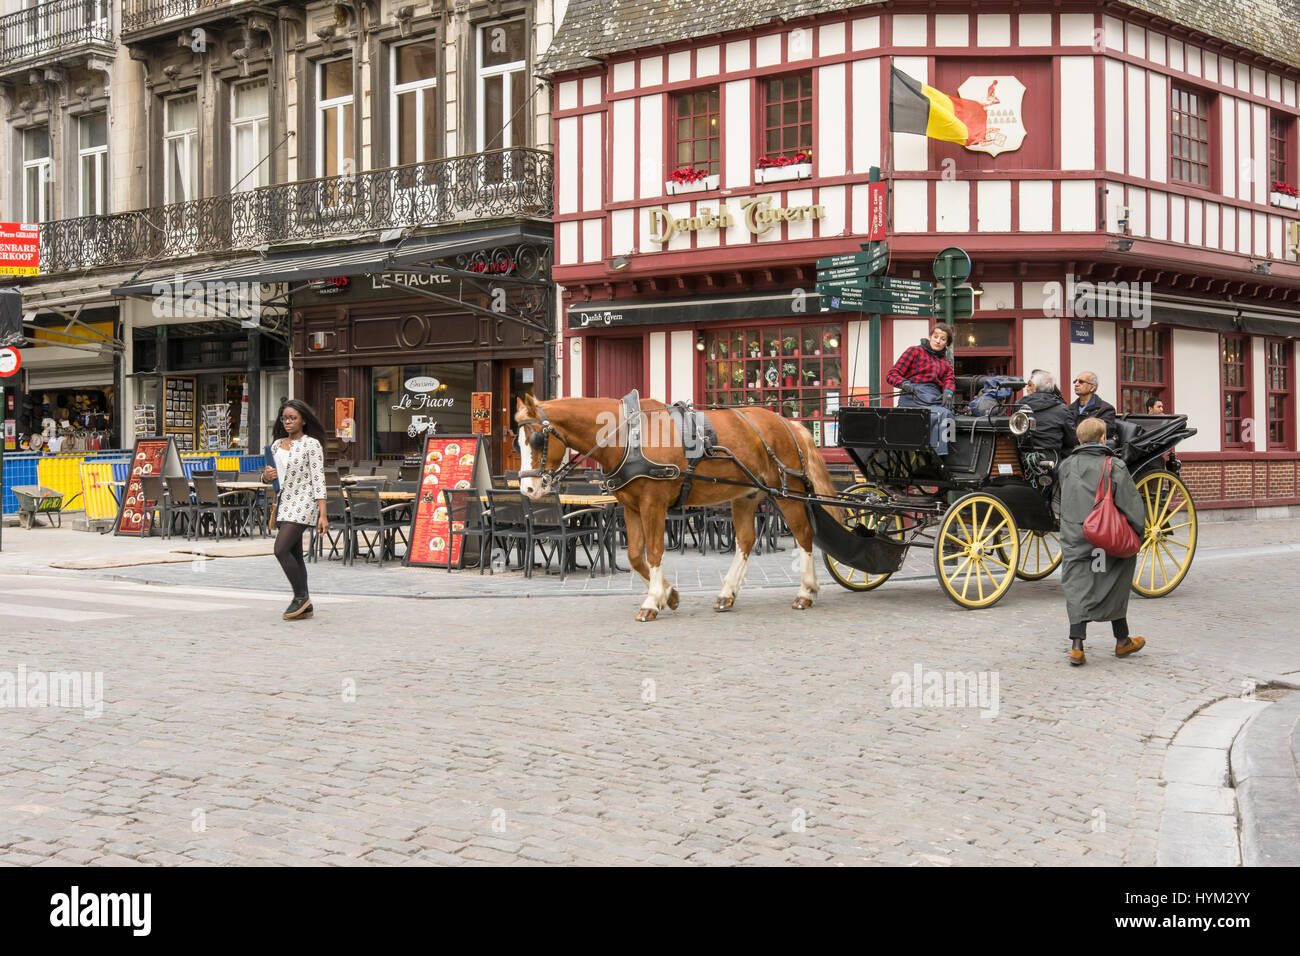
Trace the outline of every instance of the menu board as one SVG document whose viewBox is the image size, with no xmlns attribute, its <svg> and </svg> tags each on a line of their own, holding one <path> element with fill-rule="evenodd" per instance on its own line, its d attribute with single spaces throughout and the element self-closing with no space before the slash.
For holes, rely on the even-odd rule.
<svg viewBox="0 0 1300 956">
<path fill-rule="evenodd" d="M 145 536 L 149 534 L 152 510 L 144 494 L 142 478 L 150 475 L 162 477 L 183 475 L 179 454 L 171 438 L 137 439 L 131 459 L 131 466 L 126 485 L 123 491 L 115 527 L 115 535 Z"/>
<path fill-rule="evenodd" d="M 444 435 L 433 437 L 426 437 L 418 491 L 412 514 L 408 551 L 404 559 L 405 565 L 451 567 L 462 567 L 464 536 L 453 537 L 442 489 L 476 489 L 484 495 L 490 483 L 486 445 L 480 437 L 472 435 Z"/>
<path fill-rule="evenodd" d="M 476 435 L 491 435 L 492 429 L 491 392 L 471 392 L 471 432 Z"/>
<path fill-rule="evenodd" d="M 184 451 L 194 451 L 196 446 L 196 425 L 197 415 L 195 381 L 194 377 L 164 376 L 163 383 L 164 435 L 175 437 L 179 448 Z"/>
</svg>

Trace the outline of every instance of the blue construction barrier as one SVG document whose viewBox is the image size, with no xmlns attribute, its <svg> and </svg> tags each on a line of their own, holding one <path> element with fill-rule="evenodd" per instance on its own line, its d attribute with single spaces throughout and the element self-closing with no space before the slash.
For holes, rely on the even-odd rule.
<svg viewBox="0 0 1300 956">
<path fill-rule="evenodd" d="M 265 455 L 245 455 L 240 457 L 240 464 L 239 468 L 240 472 L 249 472 L 261 470 L 265 465 Z"/>
<path fill-rule="evenodd" d="M 38 465 L 41 455 L 36 452 L 26 454 L 4 454 L 4 474 L 2 496 L 2 509 L 4 514 L 17 514 L 19 507 L 17 498 L 12 491 L 13 486 L 33 485 L 38 484 Z"/>
<path fill-rule="evenodd" d="M 200 458 L 190 458 L 182 459 L 182 464 L 184 473 L 187 479 L 192 478 L 194 471 L 199 470 L 214 471 L 216 466 L 215 461 L 215 457 L 202 457 Z"/>
</svg>

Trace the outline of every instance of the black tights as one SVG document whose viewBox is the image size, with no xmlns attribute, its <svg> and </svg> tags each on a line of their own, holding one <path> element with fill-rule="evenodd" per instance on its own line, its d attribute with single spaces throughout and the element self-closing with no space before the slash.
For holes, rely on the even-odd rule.
<svg viewBox="0 0 1300 956">
<path fill-rule="evenodd" d="M 1126 618 L 1119 618 L 1111 621 L 1113 635 L 1118 642 L 1124 642 L 1129 636 L 1129 629 Z M 1086 637 L 1087 622 L 1070 623 L 1069 639 L 1083 641 Z"/>
<path fill-rule="evenodd" d="M 279 526 L 274 548 L 274 553 L 292 587 L 295 599 L 308 597 L 307 580 L 307 571 L 302 549 L 303 534 L 308 530 L 308 525 L 290 522 L 282 522 Z"/>
</svg>

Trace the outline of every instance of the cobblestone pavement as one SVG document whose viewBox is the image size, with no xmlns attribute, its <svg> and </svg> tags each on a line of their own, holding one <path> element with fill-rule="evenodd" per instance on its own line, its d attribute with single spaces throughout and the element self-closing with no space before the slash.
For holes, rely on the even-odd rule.
<svg viewBox="0 0 1300 956">
<path fill-rule="evenodd" d="M 158 586 L 77 573 L 0 573 L 7 620 L 0 646 L 0 697 L 5 673 L 103 672 L 102 708 L 8 705 L 0 710 L 0 746 L 7 758 L 0 798 L 0 862 L 11 864 L 440 863 L 615 863 L 1154 864 L 1163 804 L 1162 769 L 1169 742 L 1188 717 L 1214 700 L 1241 695 L 1243 681 L 1300 671 L 1292 598 L 1300 554 L 1264 526 L 1225 530 L 1178 591 L 1161 601 L 1132 600 L 1129 619 L 1150 645 L 1132 659 L 1114 659 L 1105 627 L 1095 628 L 1086 668 L 1068 667 L 1060 582 L 1019 583 L 997 608 L 964 612 L 944 598 L 933 580 L 894 580 L 868 595 L 826 587 L 812 611 L 791 611 L 792 589 L 749 587 L 729 615 L 716 615 L 705 592 L 685 595 L 680 609 L 647 626 L 632 622 L 637 602 L 625 594 L 443 601 L 360 594 L 330 596 L 314 567 L 317 615 L 309 622 L 281 622 L 282 582 L 267 558 L 222 559 L 200 574 L 175 564 L 104 572 L 172 574 L 183 584 Z M 907 699 L 935 672 L 973 674 L 983 700 Z M 218 588 L 229 565 L 245 576 L 255 566 L 261 591 Z"/>
</svg>

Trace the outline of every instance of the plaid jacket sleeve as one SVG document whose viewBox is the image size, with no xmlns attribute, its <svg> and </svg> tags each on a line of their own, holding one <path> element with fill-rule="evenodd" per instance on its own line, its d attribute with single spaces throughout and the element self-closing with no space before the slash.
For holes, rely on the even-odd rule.
<svg viewBox="0 0 1300 956">
<path fill-rule="evenodd" d="M 904 352 L 886 376 L 887 384 L 897 387 L 910 380 L 916 369 L 921 350 L 918 346 L 911 346 Z"/>
</svg>

